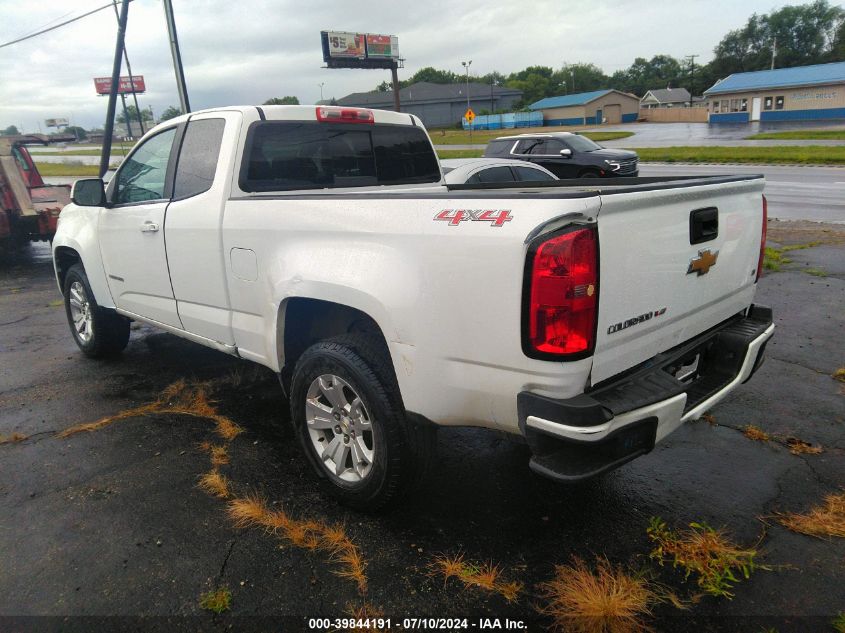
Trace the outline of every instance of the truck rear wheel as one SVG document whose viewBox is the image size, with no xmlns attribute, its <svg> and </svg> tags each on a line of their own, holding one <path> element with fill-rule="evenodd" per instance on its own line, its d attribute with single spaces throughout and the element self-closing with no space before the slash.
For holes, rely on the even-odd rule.
<svg viewBox="0 0 845 633">
<path fill-rule="evenodd" d="M 348 506 L 365 511 L 374 511 L 383 507 L 420 474 L 434 450 L 435 440 L 433 430 L 416 426 L 407 419 L 389 357 L 382 345 L 365 335 L 346 335 L 316 343 L 302 354 L 293 373 L 290 402 L 292 424 L 308 459 L 321 479 L 327 492 Z"/>
<path fill-rule="evenodd" d="M 76 344 L 85 355 L 94 358 L 99 358 L 117 355 L 127 346 L 130 333 L 130 321 L 112 310 L 98 307 L 82 264 L 75 264 L 69 268 L 65 278 L 64 289 L 64 301 L 68 322 Z"/>
</svg>

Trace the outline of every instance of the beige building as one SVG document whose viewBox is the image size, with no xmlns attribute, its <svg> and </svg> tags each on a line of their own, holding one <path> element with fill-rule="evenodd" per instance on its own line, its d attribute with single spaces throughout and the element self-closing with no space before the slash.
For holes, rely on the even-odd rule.
<svg viewBox="0 0 845 633">
<path fill-rule="evenodd" d="M 597 91 L 545 98 L 528 106 L 530 110 L 543 112 L 544 125 L 591 125 L 603 123 L 616 124 L 636 121 L 639 113 L 639 97 L 616 90 L 600 90 Z"/>
<path fill-rule="evenodd" d="M 707 99 L 709 123 L 729 123 L 837 119 L 845 119 L 845 62 L 732 74 L 703 93 Z"/>
</svg>

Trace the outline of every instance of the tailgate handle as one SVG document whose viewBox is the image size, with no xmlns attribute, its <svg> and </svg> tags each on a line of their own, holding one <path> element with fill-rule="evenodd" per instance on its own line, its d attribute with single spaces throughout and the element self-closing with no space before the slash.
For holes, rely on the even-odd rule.
<svg viewBox="0 0 845 633">
<path fill-rule="evenodd" d="M 697 244 L 713 240 L 718 236 L 718 208 L 714 207 L 709 207 L 693 210 L 690 214 L 690 245 Z"/>
</svg>

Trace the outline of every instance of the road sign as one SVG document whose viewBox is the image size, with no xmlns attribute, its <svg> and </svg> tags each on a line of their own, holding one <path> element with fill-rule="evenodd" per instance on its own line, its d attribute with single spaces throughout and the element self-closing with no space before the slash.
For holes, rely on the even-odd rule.
<svg viewBox="0 0 845 633">
<path fill-rule="evenodd" d="M 468 108 L 465 113 L 464 118 L 466 119 L 467 123 L 471 124 L 474 119 L 476 115 L 475 114 L 471 108 Z"/>
</svg>

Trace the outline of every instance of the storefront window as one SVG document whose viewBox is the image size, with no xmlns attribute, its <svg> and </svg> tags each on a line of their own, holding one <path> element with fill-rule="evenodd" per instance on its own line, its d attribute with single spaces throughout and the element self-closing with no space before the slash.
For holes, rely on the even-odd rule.
<svg viewBox="0 0 845 633">
<path fill-rule="evenodd" d="M 784 96 L 776 96 L 775 99 L 775 109 L 778 110 L 782 110 L 784 107 Z"/>
<path fill-rule="evenodd" d="M 732 99 L 731 98 L 730 103 L 731 112 L 738 112 L 740 107 L 740 99 Z"/>
<path fill-rule="evenodd" d="M 720 111 L 719 105 L 720 101 L 712 101 L 711 104 L 712 112 L 715 113 L 719 113 Z"/>
<path fill-rule="evenodd" d="M 772 110 L 773 102 L 773 97 L 771 96 L 766 96 L 764 100 L 764 110 Z"/>
<path fill-rule="evenodd" d="M 747 112 L 747 99 L 741 99 L 740 111 L 745 112 Z"/>
</svg>

